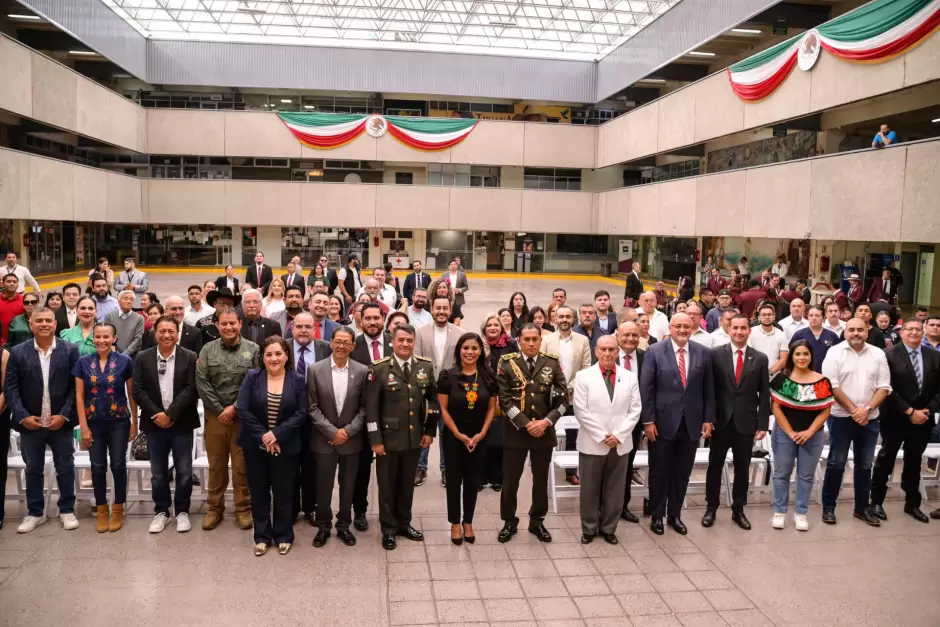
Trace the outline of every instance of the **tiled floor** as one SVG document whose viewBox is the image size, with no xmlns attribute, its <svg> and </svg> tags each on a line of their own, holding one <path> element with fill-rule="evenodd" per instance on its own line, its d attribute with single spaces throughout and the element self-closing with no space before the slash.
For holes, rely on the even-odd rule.
<svg viewBox="0 0 940 627">
<path fill-rule="evenodd" d="M 426 532 L 424 544 L 401 539 L 397 551 L 382 551 L 374 515 L 370 532 L 358 533 L 359 545 L 349 549 L 334 539 L 323 549 L 312 548 L 313 528 L 298 522 L 296 544 L 289 556 L 252 557 L 250 533 L 238 530 L 230 516 L 213 532 L 202 532 L 198 513 L 191 533 L 178 535 L 171 526 L 160 535 L 149 535 L 150 504 L 134 504 L 126 528 L 117 534 L 97 535 L 85 501 L 80 510 L 82 527 L 67 533 L 53 520 L 25 537 L 14 534 L 21 512 L 14 502 L 7 505 L 7 525 L 0 533 L 0 625 L 90 625 L 301 626 L 451 625 L 664 627 L 669 626 L 859 626 L 893 624 L 905 627 L 931 627 L 940 624 L 940 598 L 936 593 L 940 564 L 940 523 L 922 525 L 903 515 L 898 499 L 887 503 L 889 521 L 876 530 L 852 519 L 848 502 L 838 508 L 839 525 L 822 526 L 816 504 L 810 510 L 811 530 L 805 533 L 771 530 L 766 495 L 747 510 L 755 529 L 747 533 L 731 525 L 728 509 L 720 510 L 717 525 L 707 530 L 697 525 L 702 511 L 693 495 L 684 517 L 691 534 L 655 536 L 648 531 L 648 518 L 639 525 L 620 523 L 620 546 L 578 543 L 577 498 L 560 501 L 561 512 L 546 519 L 555 541 L 545 545 L 523 530 L 507 545 L 497 544 L 499 495 L 488 489 L 479 494 L 475 544 L 455 548 L 450 542 L 435 445 L 428 482 L 416 490 L 415 524 Z M 544 305 L 556 281 L 475 281 L 469 294 L 468 317 L 476 325 L 484 312 L 503 305 L 512 291 L 522 289 Z M 602 283 L 573 281 L 567 284 L 572 302 L 586 300 Z M 159 278 L 153 282 L 162 295 L 186 287 L 194 277 Z M 526 474 L 520 493 L 520 513 L 527 510 L 531 485 Z"/>
</svg>

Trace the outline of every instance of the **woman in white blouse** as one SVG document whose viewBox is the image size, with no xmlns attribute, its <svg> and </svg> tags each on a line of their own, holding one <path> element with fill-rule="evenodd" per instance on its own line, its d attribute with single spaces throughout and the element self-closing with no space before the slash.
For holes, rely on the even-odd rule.
<svg viewBox="0 0 940 627">
<path fill-rule="evenodd" d="M 285 285 L 281 279 L 275 279 L 269 284 L 268 295 L 262 300 L 262 315 L 269 318 L 274 314 L 285 309 L 284 297 L 285 293 Z"/>
</svg>

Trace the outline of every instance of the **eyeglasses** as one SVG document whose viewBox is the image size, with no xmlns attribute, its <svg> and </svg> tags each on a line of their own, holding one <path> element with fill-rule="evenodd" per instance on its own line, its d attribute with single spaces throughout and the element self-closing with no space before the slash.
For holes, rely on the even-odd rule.
<svg viewBox="0 0 940 627">
<path fill-rule="evenodd" d="M 347 347 L 355 345 L 354 344 L 354 342 L 346 340 L 333 340 L 332 343 L 337 345 L 338 346 L 343 346 Z"/>
</svg>

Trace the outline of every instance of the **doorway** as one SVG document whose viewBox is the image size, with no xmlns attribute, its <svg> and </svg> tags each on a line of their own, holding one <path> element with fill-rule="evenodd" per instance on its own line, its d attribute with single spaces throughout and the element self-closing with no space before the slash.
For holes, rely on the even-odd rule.
<svg viewBox="0 0 940 627">
<path fill-rule="evenodd" d="M 904 305 L 912 304 L 914 302 L 916 277 L 918 264 L 918 253 L 914 252 L 901 252 L 900 269 L 902 279 L 902 283 L 899 291 L 898 305 Z"/>
</svg>

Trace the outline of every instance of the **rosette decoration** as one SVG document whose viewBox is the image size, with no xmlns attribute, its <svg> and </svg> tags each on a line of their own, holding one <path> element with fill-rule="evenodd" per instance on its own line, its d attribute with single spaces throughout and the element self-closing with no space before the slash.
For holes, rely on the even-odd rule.
<svg viewBox="0 0 940 627">
<path fill-rule="evenodd" d="M 297 139 L 307 146 L 319 149 L 332 149 L 349 143 L 366 131 L 377 137 L 384 135 L 386 131 L 402 143 L 414 149 L 425 151 L 439 151 L 457 145 L 467 137 L 477 124 L 476 119 L 430 118 L 352 114 L 337 114 L 308 112 L 278 112 L 279 118 Z"/>
<path fill-rule="evenodd" d="M 732 88 L 741 99 L 752 103 L 766 98 L 788 77 L 801 55 L 814 56 L 804 69 L 810 69 L 820 48 L 844 61 L 872 63 L 884 62 L 903 54 L 930 36 L 940 25 L 940 0 L 876 0 L 829 21 L 815 29 L 800 34 L 730 66 L 727 71 Z"/>
</svg>

